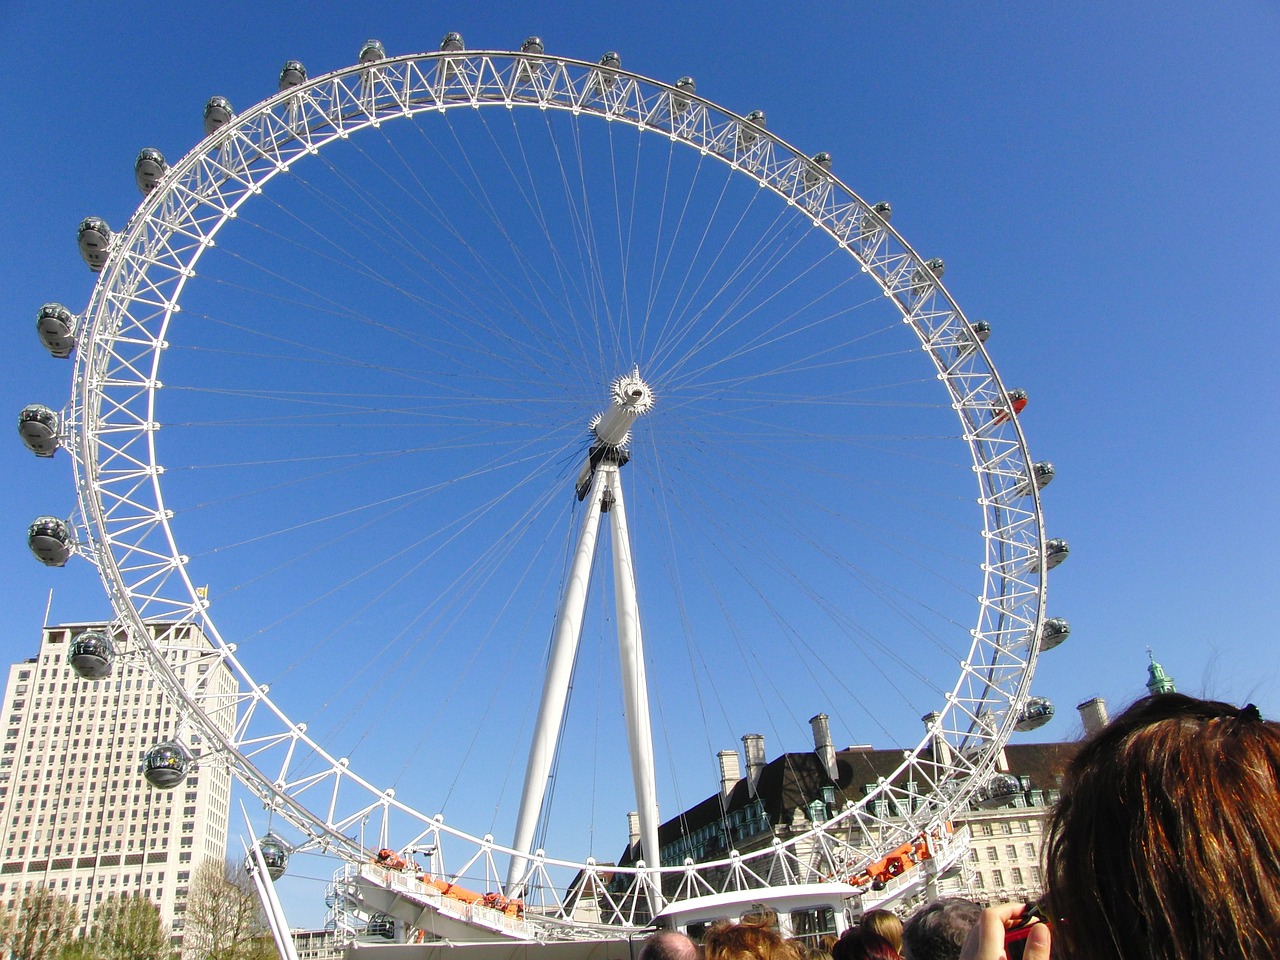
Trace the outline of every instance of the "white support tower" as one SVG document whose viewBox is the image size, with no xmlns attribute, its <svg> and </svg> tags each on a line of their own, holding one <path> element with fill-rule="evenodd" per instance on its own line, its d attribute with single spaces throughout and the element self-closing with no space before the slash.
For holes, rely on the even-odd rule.
<svg viewBox="0 0 1280 960">
<path fill-rule="evenodd" d="M 640 828 L 641 858 L 647 866 L 658 864 L 658 808 L 652 732 L 636 583 L 620 471 L 629 458 L 625 448 L 634 421 L 652 408 L 654 396 L 637 371 L 617 379 L 611 386 L 611 405 L 588 425 L 595 439 L 575 489 L 587 506 L 556 619 L 548 665 L 525 778 L 513 845 L 518 854 L 511 859 L 506 888 L 508 897 L 520 897 L 526 880 L 530 853 L 556 751 L 581 631 L 602 514 L 610 515 L 619 648 L 627 732 Z M 650 906 L 654 913 L 663 906 L 659 883 L 645 885 Z"/>
</svg>

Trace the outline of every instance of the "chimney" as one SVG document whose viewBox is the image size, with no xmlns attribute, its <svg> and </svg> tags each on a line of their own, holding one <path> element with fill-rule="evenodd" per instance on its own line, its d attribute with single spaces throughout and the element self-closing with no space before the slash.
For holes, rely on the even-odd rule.
<svg viewBox="0 0 1280 960">
<path fill-rule="evenodd" d="M 758 780 L 765 765 L 764 738 L 761 734 L 747 734 L 742 737 L 747 765 L 747 778 L 751 796 L 755 797 Z"/>
<path fill-rule="evenodd" d="M 633 811 L 628 813 L 629 843 L 631 849 L 636 851 L 641 838 L 639 817 L 638 812 Z"/>
<path fill-rule="evenodd" d="M 938 725 L 942 715 L 936 711 L 924 715 L 922 719 L 931 735 L 930 746 L 934 762 L 948 767 L 952 762 L 953 756 L 950 743 L 941 734 Z"/>
<path fill-rule="evenodd" d="M 814 743 L 814 751 L 823 763 L 829 776 L 832 781 L 837 781 L 838 775 L 835 750 L 831 737 L 829 726 L 829 719 L 826 714 L 820 713 L 810 719 Z"/>
<path fill-rule="evenodd" d="M 734 787 L 742 778 L 739 756 L 737 750 L 722 750 L 718 754 L 720 773 L 720 788 L 722 797 L 728 797 Z"/>
<path fill-rule="evenodd" d="M 1090 736 L 1099 731 L 1109 723 L 1109 717 L 1107 712 L 1105 700 L 1098 697 L 1089 700 L 1077 705 L 1084 727 L 1085 736 Z"/>
</svg>

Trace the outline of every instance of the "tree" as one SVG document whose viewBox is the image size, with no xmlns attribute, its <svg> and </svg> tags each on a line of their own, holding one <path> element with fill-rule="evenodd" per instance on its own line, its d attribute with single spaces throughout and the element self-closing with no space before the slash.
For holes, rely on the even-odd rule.
<svg viewBox="0 0 1280 960">
<path fill-rule="evenodd" d="M 158 907 L 150 900 L 139 895 L 111 895 L 95 911 L 95 930 L 92 939 L 97 955 L 105 960 L 163 960 L 172 954 L 168 936 L 162 923 Z"/>
<path fill-rule="evenodd" d="M 255 887 L 241 869 L 206 859 L 194 872 L 187 900 L 183 953 L 186 960 L 270 960 L 277 955 Z"/>
<path fill-rule="evenodd" d="M 5 934 L 4 943 L 14 960 L 57 960 L 63 948 L 73 940 L 78 918 L 74 907 L 69 900 L 42 886 L 34 886 L 24 893 L 16 916 Z"/>
</svg>

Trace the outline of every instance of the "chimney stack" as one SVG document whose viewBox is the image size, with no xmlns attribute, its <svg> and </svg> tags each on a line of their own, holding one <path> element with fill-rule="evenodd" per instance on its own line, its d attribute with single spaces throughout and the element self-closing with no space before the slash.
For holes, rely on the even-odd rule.
<svg viewBox="0 0 1280 960">
<path fill-rule="evenodd" d="M 756 790 L 759 777 L 765 765 L 764 738 L 761 734 L 747 734 L 742 737 L 747 766 L 747 777 L 750 793 L 752 797 L 756 796 Z"/>
<path fill-rule="evenodd" d="M 824 712 L 810 718 L 814 744 L 814 751 L 823 763 L 830 779 L 834 782 L 838 780 L 838 774 L 835 749 L 831 737 L 829 726 L 829 718 Z"/>
<path fill-rule="evenodd" d="M 718 754 L 720 773 L 720 787 L 722 796 L 727 798 L 735 786 L 742 778 L 739 756 L 737 750 L 722 750 Z"/>
<path fill-rule="evenodd" d="M 924 715 L 922 719 L 931 735 L 930 746 L 934 762 L 948 767 L 953 760 L 953 756 L 950 743 L 942 735 L 938 728 L 938 724 L 941 718 L 941 714 L 935 711 Z"/>
<path fill-rule="evenodd" d="M 1096 697 L 1077 705 L 1083 723 L 1085 735 L 1090 736 L 1105 727 L 1109 722 L 1109 717 L 1107 712 L 1105 699 Z"/>
<path fill-rule="evenodd" d="M 637 811 L 628 812 L 629 844 L 634 851 L 641 840 L 639 816 Z"/>
</svg>

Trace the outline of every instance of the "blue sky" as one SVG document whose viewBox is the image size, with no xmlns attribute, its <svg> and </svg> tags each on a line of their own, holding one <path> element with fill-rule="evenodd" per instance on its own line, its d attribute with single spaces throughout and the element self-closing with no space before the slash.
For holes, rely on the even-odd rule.
<svg viewBox="0 0 1280 960">
<path fill-rule="evenodd" d="M 1036 458 L 1053 460 L 1059 473 L 1044 495 L 1049 534 L 1070 539 L 1072 555 L 1050 580 L 1050 613 L 1070 619 L 1074 635 L 1042 660 L 1035 691 L 1055 699 L 1060 714 L 1044 738 L 1075 735 L 1074 703 L 1099 695 L 1117 707 L 1140 694 L 1149 645 L 1184 691 L 1258 704 L 1265 717 L 1280 716 L 1280 673 L 1269 631 L 1278 604 L 1269 555 L 1280 534 L 1271 476 L 1279 466 L 1275 425 L 1280 414 L 1269 347 L 1279 274 L 1268 257 L 1280 232 L 1280 190 L 1273 172 L 1280 145 L 1280 110 L 1273 95 L 1280 15 L 1273 3 L 1081 5 L 1055 11 L 1018 4 L 860 4 L 834 15 L 796 4 L 752 2 L 696 9 L 684 4 L 436 4 L 313 4 L 307 16 L 238 2 L 198 15 L 175 6 L 132 19 L 102 4 L 9 4 L 0 15 L 0 39 L 10 67 L 0 98 L 9 126 L 0 148 L 9 229 L 3 232 L 4 302 L 11 332 L 0 385 L 12 414 L 31 401 L 60 407 L 69 393 L 70 365 L 49 358 L 33 333 L 35 311 L 48 299 L 82 310 L 93 284 L 75 249 L 75 225 L 90 213 L 121 225 L 138 202 L 131 167 L 138 148 L 154 144 L 174 160 L 197 142 L 204 100 L 219 92 L 243 108 L 273 92 L 280 63 L 296 56 L 315 74 L 350 63 L 366 37 L 380 38 L 392 54 L 435 48 L 444 31 L 460 30 L 471 48 L 513 48 L 528 34 L 541 34 L 549 52 L 589 59 L 616 48 L 628 69 L 667 81 L 692 73 L 700 94 L 741 113 L 762 107 L 772 130 L 807 152 L 832 152 L 834 171 L 867 200 L 892 200 L 895 225 L 922 255 L 945 257 L 947 286 L 970 317 L 993 323 L 989 348 L 1006 382 L 1031 394 L 1022 421 Z M 32 654 L 51 588 L 54 620 L 106 615 L 106 602 L 88 565 L 48 572 L 25 549 L 24 527 L 37 513 L 71 514 L 73 491 L 67 460 L 36 461 L 12 434 L 4 455 L 3 637 L 11 661 Z M 273 672 L 341 670 L 365 685 L 400 678 L 395 709 L 410 715 L 450 709 L 429 656 L 414 670 L 342 647 L 326 659 L 271 663 Z M 802 699 L 804 670 L 777 691 L 801 722 L 758 714 L 770 751 L 807 748 L 806 716 L 832 712 L 837 741 L 886 744 L 915 728 L 870 722 L 862 711 Z M 735 714 L 704 740 L 706 759 L 742 732 Z M 714 780 L 706 768 L 682 785 L 685 804 L 710 793 Z M 338 686 L 332 699 L 373 716 L 378 706 Z M 263 608 L 235 607 L 246 629 Z M 617 849 L 613 827 L 600 849 Z"/>
</svg>

